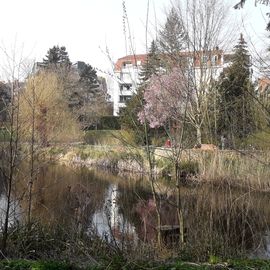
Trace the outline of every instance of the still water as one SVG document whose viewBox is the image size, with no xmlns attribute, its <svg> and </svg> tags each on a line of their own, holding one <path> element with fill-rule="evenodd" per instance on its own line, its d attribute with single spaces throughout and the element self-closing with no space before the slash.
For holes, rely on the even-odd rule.
<svg viewBox="0 0 270 270">
<path fill-rule="evenodd" d="M 86 168 L 71 168 L 60 164 L 40 167 L 33 185 L 32 218 L 44 224 L 52 226 L 59 225 L 69 228 L 73 228 L 85 234 L 95 233 L 106 240 L 120 243 L 131 242 L 135 245 L 143 242 L 151 244 L 156 241 L 157 229 L 159 224 L 165 229 L 162 233 L 164 244 L 171 248 L 176 247 L 177 231 L 170 229 L 178 226 L 174 183 L 169 180 L 160 179 L 156 185 L 158 196 L 158 206 L 155 205 L 148 179 L 139 177 L 116 174 L 99 170 L 90 170 Z M 226 256 L 243 252 L 252 257 L 270 258 L 270 193 L 263 193 L 241 188 L 237 188 L 224 184 L 201 185 L 197 183 L 192 183 L 181 187 L 181 201 L 184 213 L 186 247 L 199 252 L 202 250 L 211 254 L 217 253 Z M 19 174 L 13 194 L 12 215 L 9 224 L 24 222 L 27 210 L 27 187 L 28 181 L 27 172 Z M 0 199 L 0 217 L 3 221 L 6 198 L 3 190 Z M 161 225 L 156 220 L 156 206 L 159 210 L 161 215 Z"/>
</svg>

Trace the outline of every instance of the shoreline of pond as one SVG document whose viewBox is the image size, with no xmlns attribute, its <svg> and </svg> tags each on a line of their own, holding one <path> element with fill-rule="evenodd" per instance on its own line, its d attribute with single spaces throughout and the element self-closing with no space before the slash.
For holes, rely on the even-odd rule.
<svg viewBox="0 0 270 270">
<path fill-rule="evenodd" d="M 42 204 L 43 211 L 47 214 L 47 209 L 55 209 L 57 204 L 61 210 L 64 210 L 62 215 L 75 222 L 81 222 L 81 217 L 88 216 L 83 214 L 82 209 L 88 209 L 92 214 L 93 206 L 86 207 L 92 199 L 98 202 L 116 202 L 113 191 L 122 192 L 119 198 L 125 207 L 119 206 L 121 210 L 120 213 L 135 213 L 140 216 L 141 221 L 151 221 L 151 219 L 146 219 L 145 212 L 149 213 L 153 210 L 152 205 L 151 192 L 148 192 L 145 187 L 137 189 L 142 182 L 137 181 L 131 177 L 130 181 L 126 178 L 114 180 L 112 189 L 110 182 L 117 175 L 113 173 L 101 182 L 90 169 L 97 167 L 96 163 L 100 162 L 100 168 L 106 164 L 110 167 L 113 162 L 118 164 L 119 160 L 123 160 L 123 165 L 129 159 L 137 162 L 141 161 L 139 153 L 134 151 L 129 151 L 125 148 L 109 149 L 104 149 L 104 147 L 98 151 L 92 147 L 78 146 L 73 146 L 60 149 L 50 148 L 43 152 L 44 156 L 43 163 L 40 163 L 40 178 L 35 182 L 38 183 L 36 193 L 40 197 L 37 201 L 37 205 Z M 249 194 L 242 187 L 234 193 L 234 187 L 231 186 L 227 187 L 207 185 L 199 185 L 195 182 L 193 187 L 182 188 L 184 204 L 189 213 L 197 209 L 201 209 L 193 220 L 193 215 L 186 217 L 187 223 L 193 228 L 194 232 L 189 231 L 190 241 L 194 236 L 199 243 L 203 242 L 197 238 L 203 232 L 208 232 L 208 210 L 210 202 L 214 203 L 210 207 L 213 218 L 209 224 L 215 224 L 213 232 L 218 228 L 222 228 L 224 217 L 227 222 L 228 218 L 227 213 L 231 213 L 230 228 L 236 228 L 230 232 L 238 232 L 241 224 L 246 231 L 248 229 L 238 219 L 238 211 L 244 211 L 248 215 L 242 217 L 247 221 L 253 232 L 259 233 L 255 235 L 252 232 L 252 239 L 262 239 L 265 231 L 264 223 L 268 214 L 267 202 L 268 194 L 264 194 L 259 193 L 259 198 L 252 190 Z M 163 190 L 161 184 L 167 184 L 170 182 L 158 182 L 157 184 L 161 191 L 160 196 L 163 201 L 164 197 L 162 191 L 167 192 L 168 205 L 164 204 L 160 204 L 160 208 L 166 224 L 176 224 L 172 216 L 166 214 L 175 212 L 172 210 L 173 204 L 172 191 L 167 190 L 168 186 Z M 186 249 L 187 254 L 190 260 L 200 257 L 202 261 L 207 261 L 209 254 L 204 254 L 192 253 L 193 248 L 196 252 L 196 241 L 193 247 L 191 244 L 192 249 Z M 206 242 L 213 237 L 221 234 L 216 234 L 211 231 L 206 238 Z M 225 256 L 215 253 L 223 259 L 230 258 L 227 251 Z M 42 192 L 52 187 L 47 196 Z M 63 217 L 59 215 L 59 211 L 55 210 L 60 221 Z M 204 228 L 202 224 L 203 219 L 207 220 Z M 98 168 L 97 172 L 102 174 L 102 170 Z M 107 157 L 107 163 L 101 162 Z M 146 228 L 137 226 L 137 230 Z M 221 237 L 217 243 L 223 243 Z M 213 155 L 216 153 L 208 153 L 207 156 Z M 256 251 L 259 246 L 255 243 Z M 77 236 L 77 227 L 75 227 L 75 232 Z M 199 234 L 195 231 L 195 226 L 198 230 Z M 39 209 L 38 214 L 43 215 Z M 237 242 L 236 237 L 231 238 Z M 176 185 L 173 180 L 171 185 Z M 245 200 L 247 195 L 250 200 Z M 130 196 L 134 191 L 134 197 Z M 226 206 L 229 201 L 231 205 Z M 236 204 L 235 208 L 230 208 Z M 257 212 L 260 208 L 262 212 Z M 49 216 L 54 216 L 51 212 Z M 105 206 L 111 206 L 110 203 Z M 131 205 L 127 204 L 131 201 Z M 66 165 L 61 166 L 61 163 Z M 61 239 L 56 238 L 61 242 Z M 169 187 L 173 189 L 176 187 Z M 241 235 L 237 233 L 236 236 Z M 136 186 L 135 190 L 132 189 Z M 59 202 L 62 201 L 63 205 Z"/>
<path fill-rule="evenodd" d="M 270 153 L 266 152 L 261 152 L 254 154 L 245 154 L 237 152 L 216 150 L 217 151 L 201 151 L 200 150 L 183 150 L 181 160 L 178 164 L 180 172 L 184 183 L 191 182 L 201 183 L 228 184 L 234 186 L 246 187 L 257 191 L 270 192 L 270 184 L 269 177 L 270 169 L 264 165 L 270 163 Z M 74 145 L 70 146 L 53 146 L 46 149 L 46 157 L 55 162 L 69 166 L 75 167 L 100 168 L 122 173 L 128 173 L 136 175 L 149 175 L 150 168 L 145 148 L 137 147 L 111 146 Z M 163 148 L 156 148 L 153 152 L 153 174 L 158 177 L 173 178 L 174 174 L 175 164 L 171 149 Z"/>
</svg>

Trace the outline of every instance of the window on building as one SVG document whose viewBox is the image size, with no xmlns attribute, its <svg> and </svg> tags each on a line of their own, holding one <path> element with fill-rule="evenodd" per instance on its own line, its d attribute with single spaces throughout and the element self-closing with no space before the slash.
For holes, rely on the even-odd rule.
<svg viewBox="0 0 270 270">
<path fill-rule="evenodd" d="M 201 61 L 203 64 L 207 64 L 208 58 L 208 56 L 207 55 L 203 55 L 201 59 Z"/>
<path fill-rule="evenodd" d="M 125 61 L 127 62 L 123 62 L 123 68 L 127 68 L 132 67 L 132 62 L 130 61 Z"/>
<path fill-rule="evenodd" d="M 194 64 L 194 57 L 187 56 L 185 59 L 186 63 L 184 64 L 187 65 L 188 67 L 192 67 Z"/>
<path fill-rule="evenodd" d="M 217 65 L 218 63 L 218 56 L 217 55 L 213 55 L 212 58 L 212 65 Z"/>
<path fill-rule="evenodd" d="M 120 91 L 130 91 L 132 88 L 132 84 L 121 84 L 120 87 Z"/>
<path fill-rule="evenodd" d="M 129 95 L 120 95 L 120 100 L 119 101 L 120 103 L 124 103 L 131 99 L 131 96 Z"/>
</svg>

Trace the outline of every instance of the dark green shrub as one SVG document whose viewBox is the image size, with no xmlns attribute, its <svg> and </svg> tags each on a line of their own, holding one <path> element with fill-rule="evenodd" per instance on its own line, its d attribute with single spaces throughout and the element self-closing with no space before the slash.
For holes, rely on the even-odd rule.
<svg viewBox="0 0 270 270">
<path fill-rule="evenodd" d="M 182 161 L 179 166 L 181 172 L 183 172 L 187 175 L 194 175 L 198 174 L 199 170 L 199 165 L 197 161 L 192 161 L 188 160 L 186 161 Z"/>
<path fill-rule="evenodd" d="M 115 116 L 104 116 L 100 118 L 100 121 L 98 125 L 98 129 L 103 130 L 117 130 L 121 129 L 120 120 L 119 122 L 119 117 Z"/>
</svg>

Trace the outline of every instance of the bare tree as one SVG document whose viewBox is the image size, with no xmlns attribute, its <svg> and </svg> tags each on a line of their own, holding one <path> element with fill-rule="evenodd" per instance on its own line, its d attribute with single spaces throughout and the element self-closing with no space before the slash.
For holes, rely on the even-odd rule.
<svg viewBox="0 0 270 270">
<path fill-rule="evenodd" d="M 172 68 L 177 66 L 182 74 L 186 78 L 186 90 L 189 94 L 190 100 L 190 105 L 187 111 L 187 121 L 196 129 L 197 137 L 197 143 L 199 146 L 202 142 L 202 127 L 206 119 L 208 107 L 208 95 L 211 89 L 211 82 L 218 76 L 222 69 L 224 62 L 224 51 L 219 48 L 224 47 L 228 44 L 228 36 L 233 37 L 227 34 L 233 29 L 230 29 L 228 21 L 228 7 L 221 1 L 208 0 L 206 1 L 193 0 L 184 2 L 175 2 L 173 13 L 168 15 L 173 16 L 174 20 L 168 18 L 167 22 L 161 34 L 161 46 L 163 50 L 165 58 L 171 57 Z M 176 36 L 181 37 L 181 44 L 178 38 L 176 45 L 182 44 L 182 51 L 173 54 L 168 52 L 168 46 L 164 46 L 164 40 L 165 36 L 168 44 L 175 42 L 174 39 L 173 31 L 177 31 Z M 175 24 L 174 27 L 166 28 L 167 23 Z M 164 30 L 173 32 L 164 36 Z"/>
<path fill-rule="evenodd" d="M 3 54 L 3 58 L 2 71 L 10 87 L 10 102 L 6 104 L 7 118 L 4 124 L 4 126 L 8 133 L 7 141 L 1 145 L 2 165 L 1 163 L 0 167 L 4 180 L 4 184 L 7 201 L 6 200 L 6 205 L 2 233 L 2 237 L 1 250 L 3 256 L 6 252 L 8 236 L 8 228 L 10 223 L 10 219 L 12 203 L 12 192 L 14 188 L 16 176 L 21 158 L 20 153 L 20 137 L 21 123 L 19 122 L 20 104 L 20 93 L 23 85 L 22 83 L 24 76 L 28 71 L 26 70 L 27 62 L 23 57 L 22 51 L 18 51 L 16 44 L 15 44 L 10 53 L 5 47 L 1 47 L 1 51 Z"/>
</svg>

